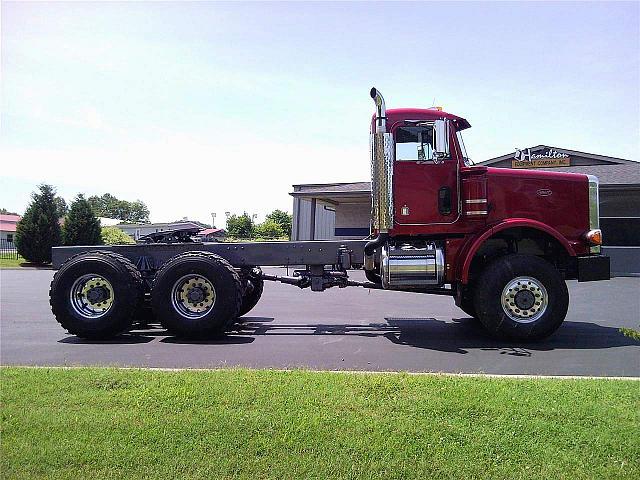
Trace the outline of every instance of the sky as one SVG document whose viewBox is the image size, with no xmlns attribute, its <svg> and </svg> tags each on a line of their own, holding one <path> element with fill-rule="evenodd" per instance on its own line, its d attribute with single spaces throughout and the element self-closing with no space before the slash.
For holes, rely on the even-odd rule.
<svg viewBox="0 0 640 480">
<path fill-rule="evenodd" d="M 217 226 L 224 226 L 224 212 L 257 214 L 259 221 L 275 207 L 292 212 L 292 184 L 361 181 L 369 180 L 368 129 L 374 106 L 368 91 L 373 85 L 383 93 L 388 108 L 442 106 L 472 123 L 464 138 L 471 159 L 479 161 L 540 144 L 640 161 L 640 3 L 521 3 L 337 3 L 107 2 L 39 3 L 1 2 L 0 207 L 22 213 L 38 183 L 51 183 L 69 203 L 79 192 L 88 195 L 110 193 L 124 200 L 143 200 L 151 210 L 151 221 L 171 221 L 185 217 L 209 223 L 215 211 Z"/>
</svg>

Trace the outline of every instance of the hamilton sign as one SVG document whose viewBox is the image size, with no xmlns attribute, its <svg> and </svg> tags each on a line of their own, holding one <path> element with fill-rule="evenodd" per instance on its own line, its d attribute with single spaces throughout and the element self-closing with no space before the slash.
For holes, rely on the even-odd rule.
<svg viewBox="0 0 640 480">
<path fill-rule="evenodd" d="M 512 168 L 538 168 L 551 167 L 570 166 L 570 157 L 568 154 L 560 152 L 552 148 L 547 147 L 532 153 L 530 148 L 524 149 L 525 150 L 516 149 L 512 163 Z"/>
</svg>

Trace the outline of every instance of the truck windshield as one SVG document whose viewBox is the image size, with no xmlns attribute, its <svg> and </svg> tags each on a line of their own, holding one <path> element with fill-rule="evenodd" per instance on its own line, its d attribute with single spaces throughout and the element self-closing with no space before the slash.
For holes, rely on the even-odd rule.
<svg viewBox="0 0 640 480">
<path fill-rule="evenodd" d="M 456 134 L 458 143 L 463 160 L 466 166 L 470 166 L 471 162 L 468 156 L 464 142 L 462 136 L 462 132 L 457 130 Z"/>
<path fill-rule="evenodd" d="M 412 126 L 410 127 L 401 127 L 397 129 L 395 134 L 396 152 L 396 161 L 426 161 L 433 160 L 433 126 Z"/>
</svg>

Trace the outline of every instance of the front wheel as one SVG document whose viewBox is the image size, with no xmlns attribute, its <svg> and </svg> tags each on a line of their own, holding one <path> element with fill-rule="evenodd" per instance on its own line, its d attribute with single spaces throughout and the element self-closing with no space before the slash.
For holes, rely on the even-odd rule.
<svg viewBox="0 0 640 480">
<path fill-rule="evenodd" d="M 559 272 L 548 262 L 538 257 L 526 255 L 507 255 L 491 262 L 480 275 L 473 295 L 475 311 L 479 320 L 493 335 L 524 341 L 538 340 L 547 337 L 556 331 L 565 319 L 568 310 L 569 296 L 566 284 Z"/>
</svg>

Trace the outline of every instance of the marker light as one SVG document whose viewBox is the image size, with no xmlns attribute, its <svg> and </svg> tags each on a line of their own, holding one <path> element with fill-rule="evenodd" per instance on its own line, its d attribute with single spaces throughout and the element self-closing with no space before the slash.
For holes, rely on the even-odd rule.
<svg viewBox="0 0 640 480">
<path fill-rule="evenodd" d="M 594 229 L 589 231 L 585 234 L 585 238 L 588 243 L 593 246 L 603 245 L 602 244 L 602 234 L 600 229 Z"/>
</svg>

